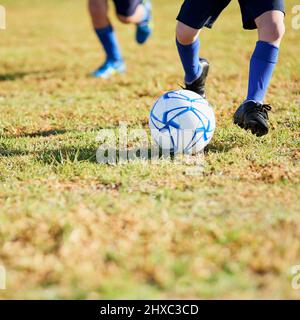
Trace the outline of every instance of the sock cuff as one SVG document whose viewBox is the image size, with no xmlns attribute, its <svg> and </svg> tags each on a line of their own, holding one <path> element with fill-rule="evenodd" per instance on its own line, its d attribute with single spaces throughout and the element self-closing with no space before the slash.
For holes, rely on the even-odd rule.
<svg viewBox="0 0 300 320">
<path fill-rule="evenodd" d="M 99 36 L 109 33 L 113 31 L 113 29 L 112 25 L 108 25 L 107 27 L 101 28 L 96 28 L 95 31 Z"/>
<path fill-rule="evenodd" d="M 198 37 L 192 44 L 186 45 L 184 45 L 179 42 L 177 38 L 176 37 L 176 42 L 177 46 L 184 50 L 184 49 L 188 50 L 198 47 L 200 43 L 200 39 Z"/>
<path fill-rule="evenodd" d="M 270 43 L 263 41 L 259 41 L 256 43 L 256 47 L 253 54 L 253 57 L 257 59 L 262 60 L 267 62 L 276 64 L 278 60 L 279 48 L 276 46 Z"/>
</svg>

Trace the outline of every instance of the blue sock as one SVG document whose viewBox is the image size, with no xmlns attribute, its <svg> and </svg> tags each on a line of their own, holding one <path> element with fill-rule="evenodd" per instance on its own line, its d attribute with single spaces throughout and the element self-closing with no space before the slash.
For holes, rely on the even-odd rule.
<svg viewBox="0 0 300 320">
<path fill-rule="evenodd" d="M 202 71 L 201 68 L 199 61 L 199 56 L 200 42 L 199 37 L 195 42 L 189 45 L 184 45 L 180 44 L 178 40 L 176 40 L 177 47 L 185 73 L 185 81 L 188 85 L 189 84 L 196 80 L 200 76 Z"/>
<path fill-rule="evenodd" d="M 95 31 L 101 43 L 102 44 L 106 54 L 107 60 L 116 62 L 117 61 L 122 61 L 122 57 L 120 51 L 116 35 L 111 25 L 108 26 L 104 28 L 96 29 L 95 30 Z"/>
<path fill-rule="evenodd" d="M 267 42 L 262 41 L 258 41 L 250 62 L 250 69 L 249 80 L 248 93 L 247 100 L 251 100 L 263 103 L 275 66 L 278 60 L 279 48 L 274 45 Z"/>
</svg>

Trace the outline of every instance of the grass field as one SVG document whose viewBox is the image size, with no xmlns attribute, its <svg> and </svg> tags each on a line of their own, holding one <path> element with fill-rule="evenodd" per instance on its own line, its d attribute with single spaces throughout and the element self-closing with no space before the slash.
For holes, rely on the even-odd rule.
<svg viewBox="0 0 300 320">
<path fill-rule="evenodd" d="M 208 86 L 209 101 L 214 105 L 218 124 L 214 139 L 206 151 L 204 172 L 200 175 L 187 175 L 183 167 L 172 161 L 163 160 L 153 163 L 140 160 L 114 166 L 96 163 L 97 135 L 101 128 L 117 128 L 119 121 L 126 121 L 130 128 L 147 128 L 149 110 L 157 98 L 165 91 L 178 88 L 182 81 L 182 72 L 174 42 L 175 20 L 181 1 L 154 0 L 156 33 L 148 45 L 142 48 L 134 43 L 134 27 L 115 24 L 129 71 L 125 76 L 118 76 L 112 81 L 93 80 L 88 75 L 101 61 L 103 56 L 90 24 L 85 1 L 64 0 L 24 1 L 1 1 L 7 10 L 7 30 L 0 32 L 1 61 L 0 66 L 0 261 L 7 269 L 7 290 L 0 291 L 0 298 L 73 298 L 77 299 L 124 298 L 300 298 L 300 290 L 292 290 L 290 268 L 300 263 L 300 203 L 299 172 L 300 148 L 299 143 L 300 71 L 299 48 L 300 32 L 291 28 L 291 8 L 298 0 L 287 1 L 287 32 L 282 45 L 281 58 L 266 101 L 274 106 L 271 116 L 272 130 L 268 136 L 258 139 L 234 126 L 231 118 L 235 109 L 244 98 L 247 84 L 248 62 L 256 40 L 256 32 L 242 31 L 237 1 L 233 1 L 213 29 L 202 33 L 202 55 L 208 58 L 212 65 Z"/>
</svg>

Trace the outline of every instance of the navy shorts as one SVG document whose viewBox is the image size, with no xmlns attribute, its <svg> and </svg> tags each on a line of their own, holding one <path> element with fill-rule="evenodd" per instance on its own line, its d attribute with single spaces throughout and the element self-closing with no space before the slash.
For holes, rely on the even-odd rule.
<svg viewBox="0 0 300 320">
<path fill-rule="evenodd" d="M 142 3 L 142 0 L 113 0 L 115 4 L 117 14 L 122 16 L 129 17 L 133 15 L 134 15 L 135 12 L 137 7 Z"/>
<path fill-rule="evenodd" d="M 177 20 L 193 28 L 198 29 L 205 27 L 211 28 L 213 24 L 224 9 L 225 9 L 232 0 L 185 0 L 178 15 Z M 239 0 L 242 15 L 243 25 L 244 29 L 257 29 L 255 19 L 264 13 L 271 10 L 278 10 L 284 12 L 284 0 Z"/>
</svg>

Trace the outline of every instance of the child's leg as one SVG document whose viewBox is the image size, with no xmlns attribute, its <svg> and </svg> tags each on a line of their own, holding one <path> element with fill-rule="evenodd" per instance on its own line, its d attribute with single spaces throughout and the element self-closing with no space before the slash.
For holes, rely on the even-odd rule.
<svg viewBox="0 0 300 320">
<path fill-rule="evenodd" d="M 108 17 L 108 5 L 107 0 L 89 0 L 89 10 L 92 20 L 94 28 L 100 42 L 101 43 L 106 54 L 106 59 L 104 63 L 96 70 L 91 75 L 98 78 L 104 78 L 106 79 L 117 73 L 121 73 L 125 72 L 125 65 L 123 61 L 119 46 L 116 35 Z"/>
<path fill-rule="evenodd" d="M 259 41 L 258 41 L 250 62 L 249 82 L 247 100 L 252 100 L 258 102 L 263 103 L 272 75 L 278 59 L 279 49 L 280 43 L 285 32 L 284 19 L 284 12 L 273 10 L 264 13 L 255 20 L 258 30 L 258 35 Z"/>
<path fill-rule="evenodd" d="M 139 44 L 143 44 L 147 41 L 150 36 L 152 32 L 150 25 L 151 15 L 152 11 L 151 0 L 114 0 L 116 7 L 117 15 L 119 20 L 124 23 L 129 24 L 135 24 L 137 27 L 136 40 Z"/>
<path fill-rule="evenodd" d="M 199 50 L 200 46 L 199 33 L 202 28 L 205 27 L 211 28 L 224 8 L 230 3 L 230 0 L 185 0 L 177 18 L 178 22 L 176 30 L 176 42 L 178 50 L 185 73 L 185 81 L 186 89 L 193 91 L 204 97 L 205 97 L 205 84 L 209 68 L 208 61 L 202 58 L 199 59 Z"/>
<path fill-rule="evenodd" d="M 199 34 L 200 30 L 192 28 L 179 21 L 178 20 L 176 31 L 176 42 L 178 50 L 185 73 L 185 80 L 186 84 L 190 84 L 200 77 L 202 71 L 201 66 L 199 62 L 199 53 L 200 45 Z"/>
<path fill-rule="evenodd" d="M 250 65 L 248 92 L 247 98 L 236 111 L 234 117 L 234 123 L 258 136 L 262 136 L 267 134 L 269 130 L 268 119 L 269 121 L 268 111 L 271 111 L 271 106 L 264 104 L 264 99 L 275 67 L 277 63 L 280 43 L 285 31 L 284 22 L 284 0 L 239 0 L 243 19 L 243 24 L 245 29 L 258 29 L 258 36 L 259 40 L 251 58 Z"/>
<path fill-rule="evenodd" d="M 110 21 L 108 17 L 108 5 L 107 0 L 89 0 L 88 3 L 88 7 L 92 22 L 95 29 L 99 29 L 104 28 L 110 25 Z"/>
<path fill-rule="evenodd" d="M 128 24 L 139 24 L 144 18 L 147 12 L 146 11 L 145 7 L 140 0 L 131 0 L 127 1 L 121 0 L 115 0 L 116 7 L 118 19 L 122 22 Z"/>
<path fill-rule="evenodd" d="M 117 39 L 115 33 L 108 17 L 108 5 L 107 0 L 89 0 L 89 10 L 94 28 L 99 40 L 104 48 L 106 55 L 106 60 L 114 62 L 122 61 L 122 57 L 120 51 Z"/>
</svg>

